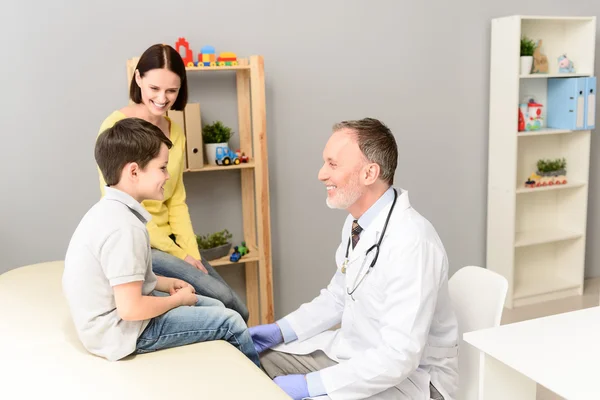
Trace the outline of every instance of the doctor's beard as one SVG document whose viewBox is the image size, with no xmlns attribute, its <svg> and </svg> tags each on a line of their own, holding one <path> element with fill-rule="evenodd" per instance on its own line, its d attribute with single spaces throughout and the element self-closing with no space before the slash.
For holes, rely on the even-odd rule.
<svg viewBox="0 0 600 400">
<path fill-rule="evenodd" d="M 361 187 L 357 180 L 354 180 L 349 182 L 347 186 L 343 189 L 336 189 L 336 196 L 332 199 L 328 196 L 326 199 L 326 203 L 329 208 L 334 209 L 347 209 L 357 201 L 362 195 L 365 189 Z"/>
</svg>

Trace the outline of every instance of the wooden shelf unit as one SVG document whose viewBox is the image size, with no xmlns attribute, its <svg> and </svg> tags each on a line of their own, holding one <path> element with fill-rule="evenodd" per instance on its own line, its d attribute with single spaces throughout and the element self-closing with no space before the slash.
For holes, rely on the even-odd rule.
<svg viewBox="0 0 600 400">
<path fill-rule="evenodd" d="M 583 293 L 591 130 L 544 129 L 530 132 L 517 132 L 519 100 L 531 94 L 537 101 L 547 106 L 547 78 L 593 76 L 595 57 L 596 17 L 554 17 L 518 15 L 492 19 L 490 78 L 487 238 L 486 267 L 508 279 L 509 286 L 505 306 L 511 308 Z M 531 173 L 536 171 L 538 159 L 564 158 L 567 162 L 567 184 L 530 188 L 523 185 Z M 524 35 L 536 41 L 543 40 L 542 51 L 548 58 L 549 74 L 520 75 L 520 40 Z M 564 53 L 573 60 L 577 73 L 558 74 L 557 57 Z M 547 120 L 544 106 L 543 117 Z"/>
<path fill-rule="evenodd" d="M 244 256 L 236 263 L 231 262 L 228 256 L 210 262 L 212 266 L 219 267 L 236 264 L 244 264 L 245 272 L 247 306 L 250 314 L 247 326 L 252 326 L 274 322 L 274 312 L 272 264 L 269 181 L 266 124 L 266 110 L 264 64 L 263 56 L 254 55 L 247 58 L 238 59 L 239 65 L 235 66 L 209 67 L 185 67 L 188 74 L 208 72 L 217 73 L 221 71 L 235 71 L 238 112 L 238 130 L 240 141 L 240 147 L 250 159 L 248 163 L 242 163 L 238 165 L 220 166 L 206 165 L 200 169 L 186 169 L 184 173 L 239 170 L 241 175 L 241 197 L 243 221 L 243 239 L 250 250 L 249 254 Z M 139 58 L 127 59 L 127 81 L 129 86 Z"/>
</svg>

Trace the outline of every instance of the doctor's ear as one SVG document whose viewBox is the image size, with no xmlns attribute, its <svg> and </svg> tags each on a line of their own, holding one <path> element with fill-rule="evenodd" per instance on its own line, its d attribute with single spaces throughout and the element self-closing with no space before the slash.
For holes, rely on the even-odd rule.
<svg viewBox="0 0 600 400">
<path fill-rule="evenodd" d="M 381 170 L 380 166 L 376 163 L 370 163 L 366 165 L 364 172 L 365 184 L 369 185 L 373 183 L 379 178 Z"/>
</svg>

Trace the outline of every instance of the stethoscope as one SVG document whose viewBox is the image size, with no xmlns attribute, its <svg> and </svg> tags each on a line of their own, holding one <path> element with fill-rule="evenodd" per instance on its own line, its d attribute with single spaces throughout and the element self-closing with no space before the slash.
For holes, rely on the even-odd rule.
<svg viewBox="0 0 600 400">
<path fill-rule="evenodd" d="M 388 224 L 390 218 L 397 200 L 398 195 L 396 190 L 394 187 L 394 199 L 384 224 L 383 229 L 379 238 L 376 244 L 372 245 L 365 253 L 365 261 L 371 251 L 375 250 L 375 254 L 373 259 L 366 273 L 362 277 L 358 283 L 358 285 L 356 282 L 364 266 L 364 262 L 361 268 L 354 280 L 354 289 L 350 292 L 347 287 L 347 294 L 354 300 L 353 294 L 357 289 L 365 278 L 370 272 L 375 265 L 378 258 L 380 246 L 384 237 Z M 348 241 L 345 257 L 345 261 L 343 267 L 343 272 L 344 274 L 348 263 L 349 250 L 351 241 L 351 234 Z"/>
</svg>

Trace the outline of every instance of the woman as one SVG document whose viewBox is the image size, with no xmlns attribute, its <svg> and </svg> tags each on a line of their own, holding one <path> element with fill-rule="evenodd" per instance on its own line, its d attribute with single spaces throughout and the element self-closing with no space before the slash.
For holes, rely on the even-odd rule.
<svg viewBox="0 0 600 400">
<path fill-rule="evenodd" d="M 99 134 L 123 118 L 138 117 L 154 124 L 172 141 L 173 146 L 169 151 L 168 171 L 171 177 L 164 186 L 164 201 L 147 200 L 142 203 L 145 208 L 153 217 L 147 225 L 152 249 L 152 263 L 154 272 L 159 275 L 181 279 L 193 285 L 197 293 L 220 300 L 225 306 L 238 312 L 247 323 L 249 314 L 246 306 L 209 263 L 201 259 L 186 202 L 186 194 L 183 181 L 185 138 L 182 128 L 170 120 L 166 115 L 167 110 L 184 110 L 187 103 L 188 93 L 186 71 L 182 58 L 173 47 L 161 44 L 150 46 L 141 56 L 130 84 L 130 98 L 133 103 L 110 114 L 101 125 Z M 106 183 L 99 172 L 102 196 Z"/>
</svg>

